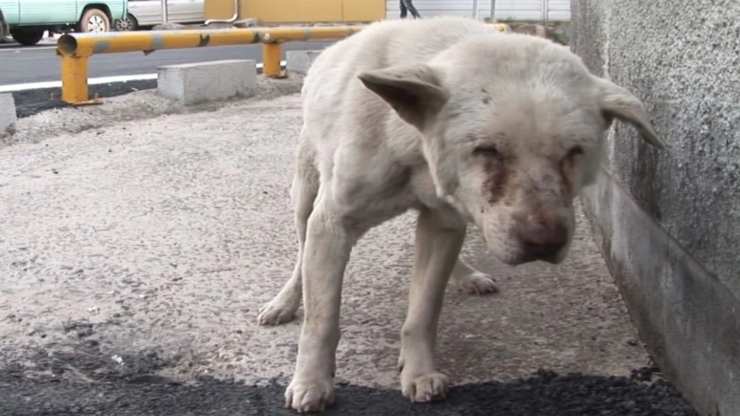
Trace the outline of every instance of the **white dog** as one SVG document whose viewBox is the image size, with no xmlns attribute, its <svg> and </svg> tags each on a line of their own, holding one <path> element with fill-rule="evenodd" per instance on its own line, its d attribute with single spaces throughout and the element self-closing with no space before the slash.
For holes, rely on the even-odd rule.
<svg viewBox="0 0 740 416">
<path fill-rule="evenodd" d="M 399 360 L 402 394 L 415 402 L 446 397 L 448 378 L 437 370 L 434 357 L 437 325 L 445 288 L 451 274 L 484 291 L 494 290 L 490 280 L 457 260 L 468 222 L 478 225 L 492 254 L 508 265 L 540 260 L 557 263 L 565 257 L 574 228 L 573 200 L 580 188 L 593 179 L 598 165 L 603 132 L 615 117 L 633 124 L 648 142 L 661 147 L 640 101 L 622 88 L 590 74 L 581 61 L 566 48 L 543 39 L 523 35 L 495 33 L 489 26 L 471 20 L 447 18 L 377 23 L 327 49 L 315 60 L 303 87 L 304 118 L 292 191 L 300 248 L 295 271 L 280 293 L 260 311 L 260 324 L 278 324 L 293 318 L 303 293 L 305 313 L 294 377 L 286 392 L 286 405 L 301 412 L 320 410 L 334 401 L 335 352 L 340 335 L 339 316 L 343 273 L 354 243 L 370 228 L 410 209 L 417 209 L 416 256 Z"/>
</svg>

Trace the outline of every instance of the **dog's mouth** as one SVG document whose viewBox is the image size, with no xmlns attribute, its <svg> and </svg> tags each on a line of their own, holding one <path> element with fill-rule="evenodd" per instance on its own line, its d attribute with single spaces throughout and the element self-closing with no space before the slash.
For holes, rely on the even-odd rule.
<svg viewBox="0 0 740 416">
<path fill-rule="evenodd" d="M 563 259 L 562 256 L 556 255 L 542 256 L 538 256 L 523 254 L 523 255 L 507 257 L 502 257 L 496 256 L 500 261 L 508 265 L 512 266 L 516 266 L 537 261 L 541 261 L 546 262 L 552 264 L 557 264 L 561 263 Z"/>
<path fill-rule="evenodd" d="M 512 237 L 504 241 L 491 238 L 485 233 L 481 234 L 488 248 L 487 252 L 492 255 L 499 261 L 507 265 L 514 266 L 537 261 L 541 261 L 551 264 L 559 264 L 566 258 L 569 251 L 572 236 L 569 232 L 562 240 L 548 244 L 536 244 L 528 243 L 527 241 Z"/>
<path fill-rule="evenodd" d="M 559 264 L 562 260 L 562 256 L 556 254 L 551 255 L 541 256 L 529 255 L 525 255 L 523 260 L 518 264 L 522 264 L 537 261 L 542 261 L 553 264 Z"/>
<path fill-rule="evenodd" d="M 552 264 L 559 264 L 566 258 L 568 244 L 556 250 L 545 252 L 539 250 L 527 250 L 524 246 L 514 250 L 508 250 L 504 253 L 500 253 L 495 250 L 489 250 L 490 253 L 500 261 L 507 265 L 514 266 L 533 262 L 537 261 L 541 261 Z"/>
</svg>

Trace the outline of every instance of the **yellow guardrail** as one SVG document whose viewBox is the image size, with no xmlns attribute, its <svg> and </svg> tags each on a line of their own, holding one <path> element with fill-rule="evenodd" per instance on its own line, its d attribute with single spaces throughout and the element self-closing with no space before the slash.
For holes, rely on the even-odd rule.
<svg viewBox="0 0 740 416">
<path fill-rule="evenodd" d="M 57 52 L 61 59 L 62 100 L 73 105 L 83 105 L 97 102 L 89 99 L 87 79 L 89 58 L 96 54 L 142 51 L 148 53 L 162 49 L 194 48 L 201 47 L 263 43 L 263 74 L 272 77 L 280 76 L 281 71 L 280 64 L 282 54 L 281 43 L 288 41 L 297 41 L 344 38 L 361 30 L 364 26 L 351 26 L 305 27 L 281 27 L 242 29 L 196 30 L 124 32 L 97 34 L 64 34 L 57 42 Z"/>
<path fill-rule="evenodd" d="M 289 41 L 323 40 L 344 38 L 361 30 L 363 25 L 352 26 L 332 26 L 300 27 L 296 26 L 238 29 L 192 30 L 123 32 L 95 34 L 64 34 L 57 42 L 57 53 L 61 58 L 62 100 L 73 105 L 82 105 L 100 102 L 89 98 L 87 76 L 90 56 L 97 54 L 141 51 L 148 53 L 162 49 L 171 49 L 263 43 L 263 73 L 270 77 L 281 77 L 280 63 L 282 54 L 281 43 Z M 510 31 L 506 24 L 495 24 L 493 28 L 498 31 Z"/>
</svg>

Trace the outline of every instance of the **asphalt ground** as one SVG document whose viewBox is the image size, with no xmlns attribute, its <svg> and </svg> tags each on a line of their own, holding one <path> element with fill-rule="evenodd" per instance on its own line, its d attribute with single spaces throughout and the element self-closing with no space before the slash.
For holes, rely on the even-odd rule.
<svg viewBox="0 0 740 416">
<path fill-rule="evenodd" d="M 205 415 L 222 416 L 245 415 L 292 415 L 296 413 L 282 408 L 284 384 L 274 381 L 257 386 L 205 376 L 186 384 L 147 374 L 130 373 L 124 374 L 105 363 L 86 362 L 87 380 L 74 382 L 62 380 L 71 356 L 41 358 L 50 362 L 49 371 L 59 376 L 29 380 L 22 372 L 4 371 L 0 378 L 0 394 L 5 400 L 0 403 L 0 413 L 9 416 L 52 415 L 65 416 L 96 415 L 105 416 L 180 415 Z M 673 416 L 694 415 L 671 386 L 662 382 L 648 383 L 628 378 L 589 376 L 580 374 L 558 375 L 551 372 L 542 371 L 525 379 L 508 382 L 489 382 L 452 387 L 447 401 L 427 404 L 412 404 L 396 391 L 344 384 L 337 386 L 338 402 L 324 413 L 328 415 L 420 415 L 441 416 L 445 415 L 554 416 Z"/>
<path fill-rule="evenodd" d="M 171 50 L 163 50 L 146 56 L 141 53 L 133 53 L 102 55 L 95 56 L 91 61 L 89 77 L 156 73 L 157 67 L 165 65 L 228 59 L 253 59 L 261 63 L 261 45 L 243 45 L 210 48 Z M 0 74 L 0 85 L 56 80 L 60 77 L 58 59 L 55 55 L 55 48 L 47 44 L 33 47 L 21 47 L 11 44 L 0 44 L 0 62 L 2 62 Z M 15 100 L 17 117 L 23 118 L 48 109 L 68 107 L 61 99 L 61 87 L 28 89 L 11 92 Z M 108 98 L 146 89 L 156 88 L 156 80 L 132 80 L 130 81 L 98 84 L 89 86 L 89 97 L 94 98 Z M 284 50 L 322 49 L 328 42 L 292 42 L 284 44 Z"/>
<path fill-rule="evenodd" d="M 135 52 L 93 55 L 89 63 L 89 78 L 97 77 L 156 73 L 158 66 L 231 59 L 252 59 L 258 62 L 262 62 L 262 45 L 243 45 L 180 49 L 159 50 L 147 55 L 141 52 Z M 0 87 L 2 85 L 60 80 L 60 63 L 53 46 L 17 47 L 10 47 L 6 45 L 0 46 Z M 328 42 L 288 42 L 284 44 L 284 51 L 293 50 L 318 49 L 325 47 Z"/>
<path fill-rule="evenodd" d="M 61 100 L 61 88 L 42 88 L 40 89 L 35 89 L 12 92 L 15 102 L 17 118 L 22 118 L 30 116 L 49 109 L 69 107 L 69 105 Z M 143 80 L 139 81 L 131 81 L 92 85 L 89 86 L 89 95 L 93 98 L 107 98 L 127 94 L 132 92 L 156 88 L 157 84 L 157 80 Z"/>
<path fill-rule="evenodd" d="M 256 313 L 278 290 L 291 271 L 296 250 L 288 194 L 295 146 L 301 123 L 300 98 L 296 95 L 233 101 L 177 111 L 150 90 L 109 99 L 100 107 L 51 109 L 18 121 L 18 132 L 0 148 L 0 346 L 0 415 L 193 415 L 282 414 L 282 392 L 292 372 L 300 326 L 297 321 L 271 329 L 257 326 Z M 452 285 L 448 290 L 441 318 L 438 353 L 440 369 L 449 375 L 454 386 L 447 401 L 419 406 L 409 403 L 399 394 L 396 364 L 413 252 L 413 212 L 371 230 L 357 245 L 347 270 L 342 309 L 343 336 L 337 352 L 338 403 L 327 414 L 358 415 L 647 415 L 694 416 L 689 406 L 651 367 L 650 358 L 640 343 L 619 294 L 590 235 L 588 224 L 579 210 L 571 256 L 560 266 L 532 263 L 512 269 L 487 254 L 476 231 L 471 230 L 462 254 L 470 263 L 495 277 L 501 292 L 493 297 L 474 297 Z M 259 81 L 263 91 L 278 91 L 283 81 Z"/>
</svg>

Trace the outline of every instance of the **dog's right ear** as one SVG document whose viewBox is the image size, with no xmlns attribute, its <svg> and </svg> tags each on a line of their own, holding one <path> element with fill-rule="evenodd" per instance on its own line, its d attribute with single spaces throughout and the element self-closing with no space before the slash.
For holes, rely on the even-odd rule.
<svg viewBox="0 0 740 416">
<path fill-rule="evenodd" d="M 424 64 L 416 64 L 412 65 L 396 66 L 385 69 L 361 73 L 359 77 L 366 87 L 371 90 L 391 105 L 401 118 L 421 130 L 425 129 L 425 124 L 438 112 L 447 101 L 449 94 L 442 85 L 434 69 Z"/>
</svg>

